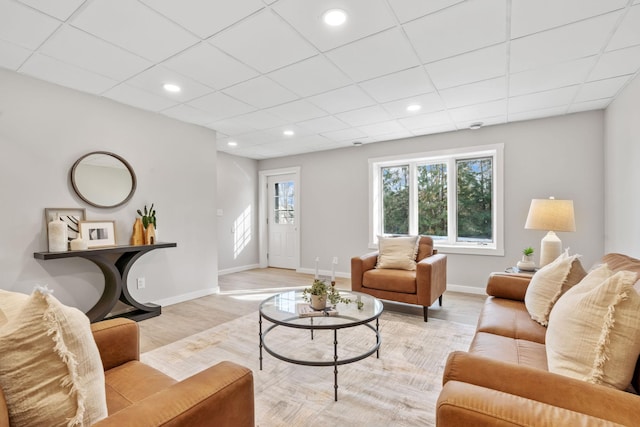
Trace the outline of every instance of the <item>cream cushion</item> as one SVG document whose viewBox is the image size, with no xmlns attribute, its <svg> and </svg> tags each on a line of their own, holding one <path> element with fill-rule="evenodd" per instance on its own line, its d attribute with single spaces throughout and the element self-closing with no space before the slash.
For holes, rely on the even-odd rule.
<svg viewBox="0 0 640 427">
<path fill-rule="evenodd" d="M 416 270 L 416 258 L 419 246 L 419 236 L 399 237 L 387 237 L 379 236 L 379 250 L 376 268 L 383 269 L 391 269 Z"/>
<path fill-rule="evenodd" d="M 535 273 L 530 282 L 526 292 L 524 301 L 528 312 L 533 320 L 544 326 L 548 325 L 549 315 L 554 305 L 561 295 L 581 280 L 587 274 L 582 267 L 577 255 L 569 256 L 567 250 L 551 263 L 543 267 Z"/>
<path fill-rule="evenodd" d="M 633 287 L 637 277 L 636 272 L 622 271 L 613 274 L 606 264 L 595 269 L 584 279 L 559 299 L 551 313 L 546 338 L 546 349 L 549 371 L 593 383 L 605 385 L 623 390 L 630 384 L 640 351 L 640 297 Z"/>
<path fill-rule="evenodd" d="M 99 353 L 92 335 L 88 318 L 79 310 L 63 305 L 45 289 L 38 289 L 30 296 L 16 297 L 17 301 L 23 300 L 11 308 L 11 315 L 7 315 L 7 307 L 3 310 L 6 321 L 0 328 L 0 385 L 4 393 L 12 427 L 29 426 L 88 426 L 107 416 L 104 373 Z M 6 290 L 0 297 L 6 297 Z"/>
</svg>

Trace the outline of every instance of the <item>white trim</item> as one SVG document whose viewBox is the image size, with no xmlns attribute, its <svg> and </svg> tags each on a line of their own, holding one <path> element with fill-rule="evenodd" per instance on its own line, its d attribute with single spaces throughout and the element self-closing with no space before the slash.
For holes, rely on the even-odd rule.
<svg viewBox="0 0 640 427">
<path fill-rule="evenodd" d="M 259 264 L 252 264 L 250 265 L 240 266 L 226 269 L 218 271 L 218 276 L 221 276 L 234 273 L 250 270 L 260 268 Z"/>
<path fill-rule="evenodd" d="M 315 275 L 315 269 L 309 268 L 300 268 L 296 269 L 297 274 L 298 273 L 304 274 Z M 336 271 L 335 274 L 336 277 L 347 278 L 351 278 L 351 274 L 348 272 L 340 272 Z M 318 270 L 319 277 L 320 276 L 330 277 L 331 275 L 331 270 Z"/>
<path fill-rule="evenodd" d="M 487 296 L 485 288 L 470 286 L 447 284 L 447 291 L 479 295 L 483 295 Z M 446 304 L 446 299 L 445 302 Z"/>
<path fill-rule="evenodd" d="M 167 298 L 154 301 L 152 302 L 163 307 L 168 306 L 187 301 L 199 298 L 210 295 L 216 294 L 220 292 L 220 287 L 214 287 L 216 288 L 211 288 L 193 292 L 179 295 L 172 297 Z"/>
<path fill-rule="evenodd" d="M 287 174 L 291 174 L 295 175 L 294 182 L 294 188 L 296 192 L 296 203 L 297 225 L 295 228 L 296 252 L 295 258 L 296 270 L 300 265 L 300 234 L 302 218 L 301 211 L 301 199 L 302 195 L 301 188 L 301 166 L 294 167 L 266 170 L 259 171 L 259 186 L 258 215 L 259 224 L 258 228 L 259 244 L 259 267 L 264 268 L 268 267 L 268 261 L 267 257 L 268 247 L 268 237 L 267 216 L 268 212 L 267 187 L 267 177 Z"/>
</svg>

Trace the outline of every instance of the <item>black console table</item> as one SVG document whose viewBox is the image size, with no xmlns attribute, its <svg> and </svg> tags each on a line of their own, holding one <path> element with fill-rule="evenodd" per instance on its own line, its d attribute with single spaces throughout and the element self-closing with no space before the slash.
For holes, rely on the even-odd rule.
<svg viewBox="0 0 640 427">
<path fill-rule="evenodd" d="M 137 301 L 130 295 L 127 285 L 127 278 L 130 268 L 136 260 L 149 251 L 161 248 L 176 247 L 177 243 L 157 243 L 150 245 L 126 245 L 75 251 L 57 252 L 34 252 L 34 259 L 48 260 L 77 257 L 86 259 L 97 265 L 103 273 L 105 278 L 105 284 L 103 293 L 97 303 L 86 313 L 91 322 L 101 321 L 106 317 L 126 317 L 137 321 L 161 315 L 161 306 L 154 304 L 143 304 Z M 121 313 L 109 314 L 119 300 L 131 308 Z"/>
</svg>

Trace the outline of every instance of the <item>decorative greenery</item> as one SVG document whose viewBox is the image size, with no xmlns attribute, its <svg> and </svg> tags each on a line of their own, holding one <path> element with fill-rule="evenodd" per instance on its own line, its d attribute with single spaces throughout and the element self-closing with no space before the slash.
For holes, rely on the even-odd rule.
<svg viewBox="0 0 640 427">
<path fill-rule="evenodd" d="M 306 302 L 310 302 L 311 299 L 311 295 L 323 296 L 327 296 L 328 301 L 334 305 L 340 302 L 348 304 L 352 301 L 348 298 L 341 297 L 339 291 L 334 287 L 336 286 L 327 285 L 324 280 L 315 279 L 311 287 L 305 288 L 303 291 L 303 298 Z"/>
<path fill-rule="evenodd" d="M 143 212 L 138 208 L 137 212 L 142 218 L 143 227 L 146 229 L 150 223 L 153 224 L 154 228 L 157 228 L 156 215 L 156 210 L 154 209 L 154 205 L 153 202 L 149 210 L 145 204 Z"/>
<path fill-rule="evenodd" d="M 528 247 L 523 249 L 523 254 L 526 256 L 530 256 L 534 253 L 534 249 L 532 247 Z"/>
</svg>

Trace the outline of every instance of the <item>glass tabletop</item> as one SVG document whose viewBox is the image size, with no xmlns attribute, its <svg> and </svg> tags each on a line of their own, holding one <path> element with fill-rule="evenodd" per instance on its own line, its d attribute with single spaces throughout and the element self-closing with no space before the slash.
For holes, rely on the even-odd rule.
<svg viewBox="0 0 640 427">
<path fill-rule="evenodd" d="M 292 290 L 272 296 L 263 301 L 260 305 L 260 312 L 261 316 L 272 322 L 290 327 L 322 329 L 334 329 L 353 326 L 370 322 L 379 317 L 383 310 L 383 303 L 376 298 L 363 293 L 348 291 L 340 291 L 340 295 L 353 301 L 349 304 L 338 303 L 335 308 L 338 314 L 329 316 L 299 317 L 297 309 L 299 304 L 309 304 L 302 299 L 302 290 Z M 358 309 L 356 302 L 358 296 L 363 304 L 362 308 Z"/>
</svg>

